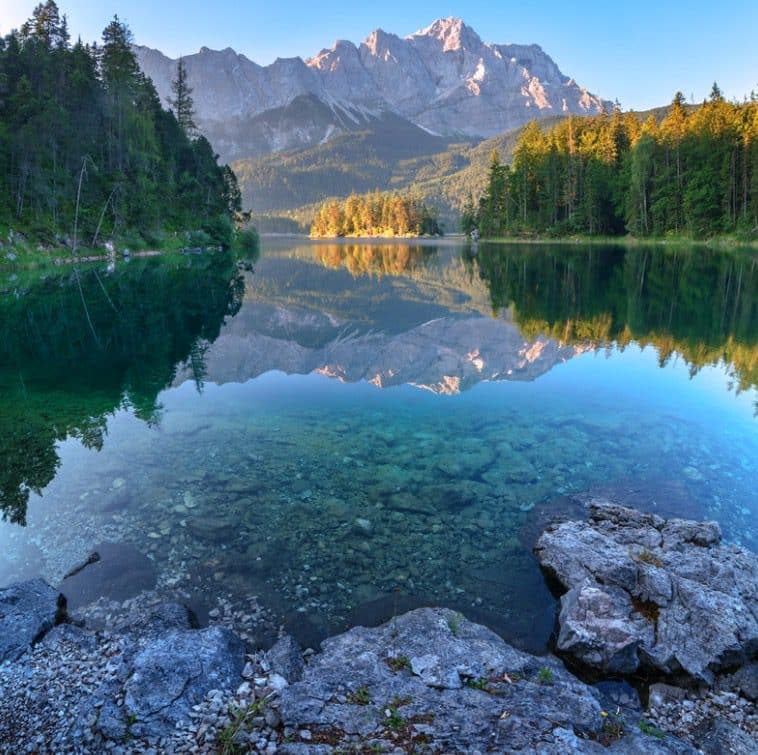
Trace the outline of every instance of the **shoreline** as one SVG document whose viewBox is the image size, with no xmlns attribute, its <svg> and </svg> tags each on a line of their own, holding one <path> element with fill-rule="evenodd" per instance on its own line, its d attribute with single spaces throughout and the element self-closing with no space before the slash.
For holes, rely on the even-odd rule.
<svg viewBox="0 0 758 755">
<path fill-rule="evenodd" d="M 721 543 L 718 524 L 657 517 L 597 499 L 587 499 L 589 518 L 547 526 L 534 548 L 545 571 L 563 585 L 557 652 L 537 656 L 516 648 L 490 630 L 447 608 L 422 608 L 395 615 L 376 629 L 358 626 L 324 640 L 320 650 L 302 650 L 285 634 L 266 652 L 213 620 L 203 629 L 187 608 L 171 602 L 128 617 L 119 627 L 95 632 L 67 613 L 65 597 L 40 579 L 0 590 L 0 752 L 17 752 L 23 744 L 37 752 L 178 752 L 257 752 L 309 755 L 343 752 L 412 752 L 529 751 L 595 753 L 606 751 L 690 754 L 748 750 L 757 735 L 758 629 L 749 609 L 758 563 L 754 553 Z M 633 590 L 644 587 L 648 603 L 656 601 L 656 637 L 647 632 L 652 613 L 640 615 L 622 594 L 626 583 Z M 701 598 L 694 605 L 684 592 L 690 618 L 686 627 L 677 627 L 680 593 L 693 578 Z M 629 681 L 646 678 L 649 692 L 640 699 Z M 658 587 L 685 578 L 670 597 Z M 577 591 L 590 610 L 574 611 Z M 740 664 L 731 634 L 734 630 L 743 650 Z M 618 587 L 608 581 L 607 569 L 616 570 Z M 609 603 L 595 601 L 598 590 L 606 592 Z M 726 595 L 717 612 L 709 601 Z M 674 640 L 673 651 L 657 647 Z M 728 584 L 719 569 L 736 580 Z"/>
<path fill-rule="evenodd" d="M 727 237 L 716 237 L 709 239 L 693 239 L 685 237 L 666 238 L 654 237 L 649 238 L 626 235 L 622 236 L 570 236 L 560 237 L 538 236 L 520 237 L 516 236 L 485 238 L 480 239 L 479 244 L 526 244 L 545 245 L 549 244 L 564 245 L 608 245 L 631 246 L 650 246 L 687 247 L 691 246 L 739 251 L 749 250 L 758 252 L 758 240 L 742 241 Z"/>
<path fill-rule="evenodd" d="M 264 233 L 260 235 L 261 241 L 291 241 L 311 243 L 315 245 L 391 245 L 395 244 L 428 247 L 456 247 L 467 246 L 475 249 L 493 245 L 519 245 L 580 247 L 585 246 L 658 246 L 678 249 L 694 247 L 749 254 L 758 254 L 758 241 L 743 242 L 726 238 L 695 240 L 683 238 L 671 239 L 645 239 L 631 236 L 615 237 L 503 237 L 482 239 L 475 244 L 462 234 L 449 234 L 439 237 L 366 236 L 346 237 L 312 237 L 307 234 L 283 233 Z M 0 251 L 0 272 L 5 272 L 101 262 L 122 261 L 130 259 L 220 252 L 216 249 L 203 250 L 192 248 L 139 250 L 127 254 L 93 254 L 72 256 L 69 249 L 61 248 L 58 254 L 51 251 L 28 253 L 2 247 Z"/>
<path fill-rule="evenodd" d="M 142 250 L 131 252 L 125 255 L 122 253 L 72 256 L 69 250 L 61 250 L 61 254 L 36 253 L 33 255 L 15 254 L 13 259 L 9 260 L 7 256 L 0 253 L 0 272 L 13 272 L 17 270 L 26 270 L 41 269 L 50 267 L 55 268 L 78 264 L 127 262 L 131 259 L 178 256 L 187 256 L 201 254 L 224 254 L 223 250 L 215 249 L 188 248 L 162 250 L 158 249 Z"/>
</svg>

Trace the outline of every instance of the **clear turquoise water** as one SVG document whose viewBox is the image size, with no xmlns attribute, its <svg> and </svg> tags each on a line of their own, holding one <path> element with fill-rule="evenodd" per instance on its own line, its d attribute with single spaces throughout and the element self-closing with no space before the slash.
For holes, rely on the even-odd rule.
<svg viewBox="0 0 758 755">
<path fill-rule="evenodd" d="M 252 273 L 223 268 L 210 284 L 208 270 L 194 260 L 179 274 L 148 266 L 137 274 L 118 271 L 105 280 L 115 298 L 145 285 L 157 308 L 127 332 L 154 325 L 156 342 L 177 344 L 172 370 L 153 363 L 156 348 L 141 353 L 104 314 L 98 321 L 95 281 L 89 289 L 100 346 L 97 366 L 82 364 L 61 341 L 22 353 L 11 344 L 2 379 L 6 458 L 14 458 L 16 476 L 3 490 L 51 462 L 50 480 L 28 495 L 25 527 L 9 520 L 0 525 L 0 583 L 37 572 L 56 583 L 99 542 L 129 543 L 152 560 L 159 578 L 155 590 L 211 609 L 220 594 L 243 608 L 251 595 L 307 641 L 352 623 L 381 620 L 405 606 L 426 603 L 454 606 L 530 648 L 544 647 L 553 626 L 555 605 L 529 549 L 541 526 L 553 516 L 580 510 L 573 495 L 591 491 L 661 514 L 718 519 L 727 539 L 755 549 L 758 544 L 758 397 L 753 383 L 758 336 L 754 260 L 713 258 L 712 267 L 742 275 L 740 289 L 701 292 L 693 307 L 716 313 L 704 325 L 682 311 L 683 327 L 652 314 L 678 297 L 669 289 L 647 299 L 617 281 L 636 276 L 632 252 L 591 249 L 592 265 L 564 270 L 562 254 L 551 248 L 554 276 L 576 279 L 539 306 L 540 291 L 550 287 L 538 249 L 484 249 L 474 261 L 458 247 L 325 247 L 279 243 L 266 246 Z M 219 299 L 224 306 L 183 319 L 190 336 L 182 340 L 165 317 L 167 276 L 185 275 L 188 295 Z M 18 423 L 28 423 L 36 439 L 54 427 L 56 439 L 29 459 Z M 604 317 L 614 320 L 610 335 L 636 327 L 639 333 L 606 342 L 583 336 Z M 514 267 L 523 297 L 501 306 L 509 288 L 491 270 Z M 5 310 L 7 318 L 41 319 L 32 300 Z M 577 332 L 562 343 L 533 333 L 537 321 L 545 331 L 570 328 Z M 67 380 L 46 381 L 42 355 L 59 365 Z M 646 263 L 669 275 L 668 263 L 653 254 Z M 171 290 L 175 308 L 188 306 L 181 289 Z M 76 300 L 63 297 L 60 311 L 76 311 Z M 662 343 L 676 347 L 662 367 Z M 748 355 L 730 362 L 734 342 Z M 649 314 L 641 326 L 631 305 Z M 704 356 L 694 377 L 692 353 Z M 24 291 L 29 298 L 41 283 L 33 280 Z M 87 337 L 75 328 L 88 355 Z"/>
</svg>

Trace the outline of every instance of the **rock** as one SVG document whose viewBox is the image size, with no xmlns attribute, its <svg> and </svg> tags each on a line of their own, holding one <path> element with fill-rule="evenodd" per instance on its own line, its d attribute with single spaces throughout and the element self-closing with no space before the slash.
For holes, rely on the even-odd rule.
<svg viewBox="0 0 758 755">
<path fill-rule="evenodd" d="M 758 662 L 753 662 L 739 669 L 731 678 L 732 683 L 740 693 L 753 702 L 758 701 Z"/>
<path fill-rule="evenodd" d="M 179 721 L 188 719 L 192 706 L 200 703 L 212 689 L 237 688 L 243 666 L 245 649 L 241 641 L 228 630 L 216 627 L 200 630 L 172 630 L 149 642 L 137 652 L 129 664 L 130 674 L 123 687 L 125 715 L 133 733 L 141 737 L 156 737 L 168 735 Z"/>
<path fill-rule="evenodd" d="M 635 689 L 629 683 L 622 681 L 606 680 L 594 684 L 593 688 L 597 690 L 600 696 L 600 701 L 602 706 L 606 710 L 624 709 L 636 713 L 640 713 L 642 708 L 639 695 Z"/>
<path fill-rule="evenodd" d="M 142 641 L 158 637 L 172 630 L 182 630 L 197 629 L 199 626 L 197 618 L 194 613 L 185 605 L 177 603 L 163 603 L 146 613 L 135 617 L 118 627 L 117 631 L 137 637 Z"/>
<path fill-rule="evenodd" d="M 95 649 L 97 645 L 97 641 L 93 633 L 81 627 L 71 624 L 63 623 L 57 625 L 47 632 L 41 642 L 45 646 L 48 648 L 65 652 L 62 648 L 67 645 L 70 646 L 75 646 L 81 651 L 87 652 Z"/>
<path fill-rule="evenodd" d="M 235 539 L 236 535 L 238 534 L 236 525 L 232 522 L 221 519 L 218 516 L 208 515 L 206 516 L 199 516 L 188 519 L 187 524 L 187 529 L 196 537 L 201 540 L 212 543 L 221 544 L 227 543 Z"/>
<path fill-rule="evenodd" d="M 684 689 L 663 683 L 656 683 L 650 686 L 649 693 L 649 703 L 650 707 L 657 707 L 674 702 L 679 702 L 685 699 L 686 692 Z"/>
<path fill-rule="evenodd" d="M 428 686 L 443 689 L 459 689 L 464 685 L 457 668 L 445 666 L 440 657 L 434 654 L 426 654 L 410 658 L 410 669 Z"/>
<path fill-rule="evenodd" d="M 110 702 L 106 702 L 100 710 L 97 722 L 97 729 L 104 737 L 118 742 L 123 741 L 127 738 L 127 722 L 124 718 L 122 709 L 114 703 Z"/>
<path fill-rule="evenodd" d="M 269 687 L 275 691 L 280 692 L 288 686 L 289 684 L 285 678 L 279 674 L 273 673 L 268 680 Z"/>
<path fill-rule="evenodd" d="M 291 635 L 285 634 L 267 651 L 265 656 L 273 673 L 280 675 L 287 683 L 291 684 L 301 679 L 304 668 L 304 661 L 301 648 Z"/>
<path fill-rule="evenodd" d="M 369 537 L 373 534 L 373 527 L 371 521 L 367 519 L 359 517 L 355 519 L 354 526 L 354 530 L 357 534 Z"/>
<path fill-rule="evenodd" d="M 40 577 L 29 581 L 13 585 L 0 591 L 0 664 L 9 661 L 14 661 L 21 657 L 31 645 L 42 639 L 46 632 L 66 619 L 66 600 L 61 594 Z"/>
<path fill-rule="evenodd" d="M 631 602 L 624 592 L 614 588 L 602 589 L 588 579 L 562 596 L 558 648 L 582 659 L 588 665 L 599 668 L 608 673 L 633 673 L 639 666 L 638 653 L 642 635 L 653 634 L 653 628 L 641 619 L 632 618 Z M 602 642 L 597 641 L 598 636 L 602 638 Z"/>
<path fill-rule="evenodd" d="M 418 514 L 433 515 L 437 513 L 437 508 L 430 502 L 410 493 L 405 492 L 401 492 L 390 496 L 386 502 L 387 508 L 396 511 L 414 515 Z"/>
<path fill-rule="evenodd" d="M 94 550 L 98 556 L 98 560 L 90 560 L 80 569 L 76 569 L 63 580 L 60 586 L 61 591 L 65 594 L 70 608 L 74 609 L 88 604 L 103 596 L 121 602 L 155 586 L 157 579 L 157 574 L 153 561 L 129 543 L 113 543 L 107 542 L 98 544 Z"/>
<path fill-rule="evenodd" d="M 301 679 L 281 692 L 281 717 L 285 732 L 293 731 L 292 740 L 280 748 L 281 753 L 313 753 L 301 732 L 330 732 L 336 741 L 322 752 L 351 751 L 370 742 L 379 751 L 395 751 L 399 732 L 412 749 L 422 748 L 435 752 L 606 752 L 600 743 L 604 724 L 598 691 L 576 679 L 553 656 L 535 657 L 513 648 L 492 632 L 447 609 L 420 608 L 397 617 L 377 628 L 357 627 L 323 642 L 321 652 L 310 659 Z M 692 747 L 672 738 L 660 741 L 645 737 L 639 730 L 636 719 L 628 734 L 613 745 L 611 752 L 694 753 Z"/>
<path fill-rule="evenodd" d="M 700 750 L 706 755 L 756 755 L 758 751 L 758 743 L 744 732 L 732 722 L 720 718 L 710 720 L 700 725 L 695 732 L 695 737 Z"/>
<path fill-rule="evenodd" d="M 758 558 L 744 548 L 721 544 L 719 525 L 659 517 L 599 500 L 591 501 L 589 522 L 571 521 L 548 527 L 538 540 L 534 550 L 543 568 L 568 590 L 561 599 L 558 649 L 570 653 L 587 665 L 609 672 L 631 673 L 641 667 L 664 674 L 711 685 L 715 672 L 742 665 L 758 655 Z"/>
</svg>

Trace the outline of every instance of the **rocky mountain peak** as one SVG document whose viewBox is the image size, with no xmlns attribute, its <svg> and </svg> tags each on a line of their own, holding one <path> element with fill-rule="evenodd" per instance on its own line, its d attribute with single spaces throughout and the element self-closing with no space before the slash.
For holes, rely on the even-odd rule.
<svg viewBox="0 0 758 755">
<path fill-rule="evenodd" d="M 564 113 L 588 114 L 602 111 L 608 104 L 562 74 L 556 63 L 536 45 L 488 44 L 458 17 L 442 18 L 404 38 L 377 28 L 358 46 L 343 39 L 306 61 L 300 58 L 279 59 L 267 66 L 260 66 L 229 49 L 218 51 L 202 48 L 199 54 L 184 57 L 196 110 L 196 123 L 226 160 L 323 143 L 348 129 L 366 127 L 365 119 L 389 113 L 428 133 L 454 138 L 487 138 L 520 125 L 533 118 Z M 176 74 L 177 62 L 156 51 L 138 47 L 134 49 L 142 69 L 153 81 L 164 102 L 171 97 L 171 82 Z"/>
<path fill-rule="evenodd" d="M 376 56 L 381 54 L 385 50 L 394 45 L 401 42 L 399 37 L 391 33 L 386 32 L 379 28 L 371 32 L 360 47 L 366 48 L 371 54 Z"/>
<path fill-rule="evenodd" d="M 479 35 L 459 18 L 453 16 L 442 19 L 438 19 L 428 26 L 405 38 L 410 41 L 416 41 L 426 39 L 435 40 L 441 43 L 443 51 L 458 51 L 464 49 L 471 50 L 477 48 L 483 44 Z"/>
</svg>

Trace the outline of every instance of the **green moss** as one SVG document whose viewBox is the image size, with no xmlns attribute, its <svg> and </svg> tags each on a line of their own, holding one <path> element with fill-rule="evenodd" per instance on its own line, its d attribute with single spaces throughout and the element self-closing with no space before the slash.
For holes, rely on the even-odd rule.
<svg viewBox="0 0 758 755">
<path fill-rule="evenodd" d="M 371 698 L 369 690 L 367 686 L 362 686 L 353 692 L 349 692 L 347 696 L 348 703 L 358 705 L 367 705 L 371 702 Z"/>
<path fill-rule="evenodd" d="M 552 685 L 554 682 L 554 676 L 552 671 L 548 667 L 543 667 L 538 671 L 537 679 L 540 684 L 547 685 Z"/>
<path fill-rule="evenodd" d="M 641 719 L 638 724 L 639 728 L 643 733 L 654 737 L 658 739 L 663 739 L 667 736 L 665 733 L 656 727 L 645 720 Z"/>
<path fill-rule="evenodd" d="M 485 678 L 479 678 L 475 679 L 470 679 L 466 681 L 466 686 L 475 689 L 483 691 L 488 692 L 490 691 L 489 680 Z"/>
<path fill-rule="evenodd" d="M 461 622 L 464 617 L 460 612 L 455 612 L 452 614 L 447 616 L 447 623 L 449 628 L 451 632 L 454 636 L 458 636 L 460 631 Z"/>
<path fill-rule="evenodd" d="M 403 671 L 411 672 L 412 670 L 410 660 L 406 655 L 388 657 L 385 662 L 392 671 L 396 673 Z"/>
</svg>

